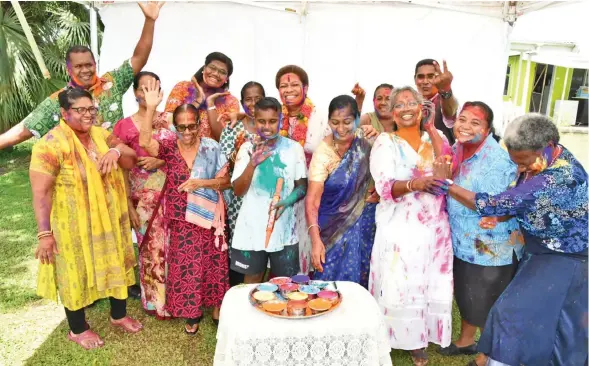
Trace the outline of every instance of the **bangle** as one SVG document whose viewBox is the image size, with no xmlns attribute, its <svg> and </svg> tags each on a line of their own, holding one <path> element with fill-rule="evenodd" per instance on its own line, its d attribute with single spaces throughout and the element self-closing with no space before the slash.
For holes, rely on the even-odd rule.
<svg viewBox="0 0 589 366">
<path fill-rule="evenodd" d="M 317 224 L 313 224 L 309 226 L 308 229 L 308 234 L 310 230 L 312 227 L 316 227 L 320 230 L 318 231 L 321 231 L 321 229 L 319 225 Z"/>
<path fill-rule="evenodd" d="M 212 106 L 207 108 L 208 111 L 215 110 L 216 108 L 216 106 L 214 105 Z"/>
<path fill-rule="evenodd" d="M 37 238 L 38 240 L 45 237 L 52 236 L 53 236 L 53 234 L 52 230 L 48 230 L 50 231 L 42 231 L 37 234 Z"/>
<path fill-rule="evenodd" d="M 407 188 L 409 192 L 413 192 L 412 185 L 414 181 L 414 179 L 410 179 L 412 180 L 409 180 L 407 184 Z"/>
<path fill-rule="evenodd" d="M 118 159 L 120 159 L 121 155 L 121 151 L 115 147 L 116 148 L 111 148 L 107 151 L 111 152 L 109 151 L 113 151 L 117 152 L 118 156 Z"/>
</svg>

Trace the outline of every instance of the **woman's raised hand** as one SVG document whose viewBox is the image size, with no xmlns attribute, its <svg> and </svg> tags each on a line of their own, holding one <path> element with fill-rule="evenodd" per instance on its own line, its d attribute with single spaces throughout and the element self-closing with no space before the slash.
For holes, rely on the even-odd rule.
<svg viewBox="0 0 589 366">
<path fill-rule="evenodd" d="M 141 87 L 144 94 L 144 97 L 147 107 L 155 110 L 160 103 L 163 99 L 163 92 L 160 87 L 160 81 L 158 80 L 150 79 L 146 85 L 142 85 Z"/>
</svg>

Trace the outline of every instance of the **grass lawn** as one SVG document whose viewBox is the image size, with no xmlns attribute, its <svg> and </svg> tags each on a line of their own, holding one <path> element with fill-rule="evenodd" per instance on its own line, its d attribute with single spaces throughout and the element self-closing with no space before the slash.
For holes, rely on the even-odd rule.
<svg viewBox="0 0 589 366">
<path fill-rule="evenodd" d="M 102 336 L 106 344 L 103 348 L 87 352 L 66 338 L 68 328 L 63 308 L 55 303 L 38 298 L 35 293 L 37 263 L 34 259 L 34 250 L 36 246 L 36 227 L 31 202 L 28 168 L 31 144 L 23 143 L 10 152 L 0 152 L 0 243 L 0 329 L 0 365 L 132 365 L 212 365 L 215 346 L 215 328 L 208 315 L 202 323 L 197 337 L 189 337 L 183 333 L 183 320 L 159 321 L 145 314 L 139 301 L 128 300 L 128 313 L 143 322 L 145 330 L 135 335 L 129 335 L 110 327 L 108 321 L 109 312 L 108 301 L 102 301 L 86 311 L 87 318 L 93 329 Z M 473 357 L 444 358 L 434 351 L 439 347 L 433 344 L 429 347 L 430 365 L 450 366 L 465 365 Z M 407 353 L 402 351 L 392 351 L 391 356 L 395 366 L 413 365 Z M 458 312 L 454 307 L 453 317 L 454 339 L 459 329 L 460 319 Z"/>
</svg>

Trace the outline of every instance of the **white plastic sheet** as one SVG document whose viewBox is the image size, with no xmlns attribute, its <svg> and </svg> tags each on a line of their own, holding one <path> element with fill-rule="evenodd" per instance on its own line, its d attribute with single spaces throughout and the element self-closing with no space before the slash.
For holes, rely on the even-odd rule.
<svg viewBox="0 0 589 366">
<path fill-rule="evenodd" d="M 339 4 L 309 3 L 307 16 L 232 3 L 169 3 L 162 8 L 157 24 L 153 49 L 148 63 L 144 69 L 155 72 L 161 77 L 165 97 L 176 82 L 189 79 L 203 63 L 206 55 L 214 51 L 221 51 L 233 59 L 234 67 L 230 90 L 237 98 L 244 83 L 253 80 L 261 82 L 269 96 L 278 96 L 275 84 L 275 74 L 280 67 L 289 64 L 298 64 L 308 72 L 310 80 L 309 97 L 326 112 L 330 99 L 341 94 L 349 94 L 355 82 L 359 81 L 368 93 L 363 112 L 372 110 L 372 93 L 378 84 L 386 82 L 396 86 L 413 85 L 414 66 L 422 58 L 446 59 L 454 78 L 453 88 L 460 101 L 481 100 L 492 106 L 496 116 L 502 116 L 502 93 L 505 77 L 507 54 L 507 26 L 502 19 L 400 3 L 376 4 Z M 136 3 L 118 3 L 107 6 L 99 11 L 105 28 L 99 64 L 100 73 L 118 66 L 126 58 L 131 56 L 142 29 L 143 15 Z M 124 109 L 126 116 L 136 111 L 136 103 L 130 90 L 125 96 Z M 300 2 L 282 6 L 298 9 Z"/>
</svg>

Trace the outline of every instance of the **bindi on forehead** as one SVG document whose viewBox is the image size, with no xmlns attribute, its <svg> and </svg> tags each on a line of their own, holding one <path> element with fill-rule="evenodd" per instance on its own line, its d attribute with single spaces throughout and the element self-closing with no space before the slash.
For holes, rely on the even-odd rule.
<svg viewBox="0 0 589 366">
<path fill-rule="evenodd" d="M 286 83 L 296 82 L 300 82 L 301 81 L 297 74 L 291 73 L 287 73 L 281 77 L 281 82 Z"/>
</svg>

